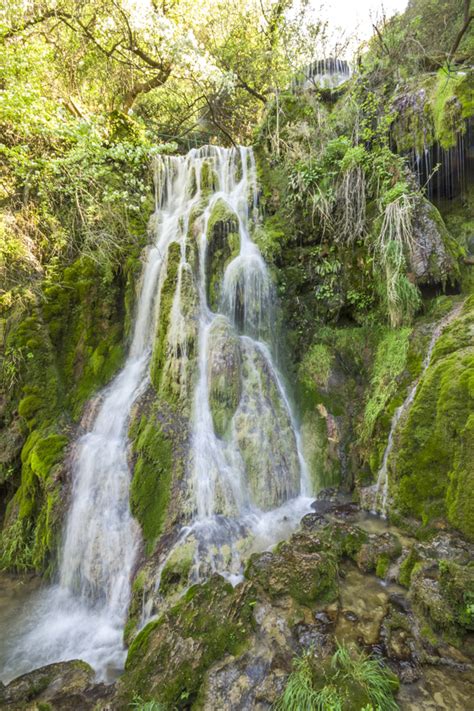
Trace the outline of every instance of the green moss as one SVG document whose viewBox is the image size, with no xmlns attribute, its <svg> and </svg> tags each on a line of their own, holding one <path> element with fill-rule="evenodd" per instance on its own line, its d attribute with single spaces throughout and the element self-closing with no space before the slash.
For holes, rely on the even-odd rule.
<svg viewBox="0 0 474 711">
<path fill-rule="evenodd" d="M 398 582 L 405 587 L 409 588 L 410 584 L 411 576 L 417 562 L 419 562 L 419 557 L 414 548 L 412 548 L 408 554 L 403 560 L 400 566 L 398 578 Z"/>
<path fill-rule="evenodd" d="M 316 536 L 306 533 L 294 534 L 289 541 L 280 543 L 272 553 L 254 554 L 249 558 L 245 571 L 245 577 L 259 585 L 273 600 L 288 595 L 300 604 L 311 607 L 315 601 L 333 601 L 338 595 L 338 562 L 340 558 L 359 548 L 361 539 L 365 539 L 366 534 L 358 529 L 343 528 L 335 524 L 318 531 Z"/>
<path fill-rule="evenodd" d="M 42 408 L 43 404 L 42 400 L 39 396 L 35 394 L 31 394 L 24 397 L 20 402 L 18 406 L 18 414 L 26 420 L 31 424 L 34 418 L 38 411 Z"/>
<path fill-rule="evenodd" d="M 420 517 L 425 525 L 437 517 L 446 517 L 467 536 L 472 538 L 474 530 L 472 519 L 473 504 L 472 489 L 469 484 L 472 475 L 469 463 L 472 446 L 472 423 L 470 419 L 474 394 L 474 353 L 469 334 L 474 316 L 472 304 L 469 300 L 464 307 L 462 315 L 446 328 L 436 344 L 430 364 L 417 390 L 417 394 L 405 420 L 401 425 L 394 456 L 392 481 L 396 507 L 402 514 Z"/>
<path fill-rule="evenodd" d="M 239 253 L 240 245 L 237 216 L 223 200 L 219 199 L 215 204 L 209 217 L 207 225 L 206 277 L 208 303 L 212 310 L 217 311 L 220 300 L 222 281 L 226 267 L 233 258 Z"/>
<path fill-rule="evenodd" d="M 473 494 L 474 488 L 474 417 L 472 413 L 468 418 L 465 426 L 459 433 L 459 443 L 455 450 L 453 460 L 453 466 L 449 474 L 450 479 L 446 497 L 448 519 L 453 526 L 461 531 L 472 540 L 474 540 L 474 516 L 473 512 L 474 502 Z"/>
<path fill-rule="evenodd" d="M 46 479 L 52 468 L 61 458 L 64 448 L 67 443 L 67 439 L 64 435 L 53 434 L 41 439 L 39 439 L 31 450 L 28 463 L 34 473 L 42 479 Z"/>
<path fill-rule="evenodd" d="M 160 593 L 166 596 L 169 593 L 182 589 L 187 585 L 189 573 L 193 563 L 196 550 L 195 542 L 187 541 L 174 550 L 166 562 L 161 573 L 160 584 Z"/>
<path fill-rule="evenodd" d="M 436 137 L 443 148 L 449 148 L 456 145 L 457 134 L 466 132 L 465 119 L 471 117 L 474 113 L 474 98 L 472 90 L 472 71 L 448 73 L 443 68 L 439 73 L 433 101 L 433 114 Z"/>
<path fill-rule="evenodd" d="M 214 320 L 209 333 L 208 352 L 209 403 L 215 431 L 218 436 L 223 437 L 227 432 L 241 397 L 241 355 L 237 336 L 226 319 L 219 317 Z"/>
<path fill-rule="evenodd" d="M 398 379 L 403 372 L 406 366 L 411 329 L 407 328 L 388 330 L 378 344 L 371 377 L 371 390 L 365 408 L 363 430 L 363 436 L 368 439 L 372 436 L 376 421 L 382 413 L 386 413 L 387 404 L 398 391 Z"/>
<path fill-rule="evenodd" d="M 375 572 L 376 576 L 380 578 L 385 579 L 387 573 L 389 568 L 390 563 L 390 559 L 387 554 L 383 554 L 378 557 Z"/>
<path fill-rule="evenodd" d="M 214 191 L 218 183 L 217 177 L 214 170 L 212 166 L 209 161 L 204 161 L 202 165 L 201 174 L 201 189 L 205 192 Z"/>
<path fill-rule="evenodd" d="M 107 264 L 101 267 L 89 259 L 82 257 L 64 271 L 63 294 L 61 298 L 55 297 L 55 308 L 66 308 L 67 318 L 63 318 L 62 329 L 56 334 L 57 344 L 61 353 L 65 380 L 68 384 L 68 398 L 73 416 L 78 418 L 86 400 L 96 391 L 106 384 L 117 371 L 124 359 L 122 320 L 123 316 L 121 304 L 123 285 L 117 281 L 113 273 L 107 272 Z M 58 323 L 55 317 L 52 324 Z"/>
<path fill-rule="evenodd" d="M 167 339 L 173 301 L 177 283 L 179 265 L 181 257 L 181 247 L 176 243 L 172 243 L 168 249 L 166 264 L 166 275 L 161 288 L 159 310 L 160 317 L 154 345 L 152 358 L 150 366 L 150 373 L 152 382 L 156 391 L 160 393 L 162 382 L 163 370 L 165 365 L 167 353 Z"/>
<path fill-rule="evenodd" d="M 7 508 L 0 548 L 1 567 L 6 568 L 25 569 L 27 565 L 41 571 L 55 553 L 60 523 L 60 484 L 55 475 L 57 465 L 61 462 L 67 438 L 60 434 L 35 430 L 29 436 L 22 450 L 22 466 L 21 483 Z M 14 551 L 18 557 L 18 563 L 13 556 Z"/>
<path fill-rule="evenodd" d="M 315 384 L 320 387 L 326 388 L 334 359 L 334 354 L 327 344 L 319 343 L 315 343 L 311 348 L 306 355 L 301 365 L 302 381 L 308 384 Z"/>
<path fill-rule="evenodd" d="M 133 450 L 137 456 L 130 491 L 130 500 L 132 512 L 141 525 L 143 535 L 149 553 L 153 550 L 154 544 L 163 527 L 169 502 L 173 467 L 172 444 L 169 437 L 165 434 L 159 421 L 152 416 L 148 417 L 144 416 L 132 427 L 131 436 L 133 443 Z"/>
<path fill-rule="evenodd" d="M 258 226 L 253 237 L 259 248 L 264 258 L 267 263 L 273 263 L 282 256 L 282 251 L 285 247 L 287 243 L 289 235 L 286 227 L 284 218 L 279 212 L 268 217 L 264 220 L 263 224 Z"/>
<path fill-rule="evenodd" d="M 137 635 L 129 650 L 124 675 L 121 680 L 119 694 L 126 701 L 135 692 L 172 706 L 183 703 L 192 704 L 197 695 L 205 673 L 213 663 L 227 654 L 237 655 L 243 651 L 253 625 L 253 615 L 248 592 L 244 590 L 234 591 L 231 585 L 216 575 L 204 584 L 193 586 L 177 604 L 157 620 L 150 623 Z"/>
<path fill-rule="evenodd" d="M 440 588 L 443 595 L 453 610 L 453 614 L 455 622 L 466 630 L 474 631 L 474 563 L 462 566 L 448 560 L 443 560 L 438 563 L 440 574 Z"/>
</svg>

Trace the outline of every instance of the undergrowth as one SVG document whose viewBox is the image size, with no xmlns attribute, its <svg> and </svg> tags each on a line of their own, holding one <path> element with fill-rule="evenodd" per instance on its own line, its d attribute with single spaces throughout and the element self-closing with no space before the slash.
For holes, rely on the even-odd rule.
<svg viewBox="0 0 474 711">
<path fill-rule="evenodd" d="M 367 711 L 371 709 L 379 711 L 395 711 L 399 708 L 394 698 L 394 694 L 398 688 L 398 679 L 385 665 L 378 660 L 355 650 L 350 651 L 345 645 L 340 645 L 330 660 L 322 663 L 316 659 L 311 649 L 293 661 L 293 670 L 289 677 L 284 691 L 273 707 L 274 711 Z"/>
</svg>

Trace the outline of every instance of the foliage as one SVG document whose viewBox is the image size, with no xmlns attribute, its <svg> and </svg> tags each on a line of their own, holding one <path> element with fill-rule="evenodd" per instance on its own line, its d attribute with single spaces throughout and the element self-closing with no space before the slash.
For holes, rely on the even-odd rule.
<svg viewBox="0 0 474 711">
<path fill-rule="evenodd" d="M 129 708 L 135 709 L 135 711 L 166 711 L 167 707 L 161 703 L 155 700 L 145 701 L 139 696 L 136 694 Z"/>
<path fill-rule="evenodd" d="M 32 54 L 41 58 L 39 68 L 48 98 L 61 96 L 64 107 L 75 115 L 97 114 L 116 111 L 139 116 L 165 138 L 179 137 L 187 143 L 190 133 L 201 141 L 216 135 L 228 143 L 249 134 L 256 114 L 261 112 L 268 96 L 286 86 L 296 68 L 313 59 L 315 42 L 323 32 L 322 23 L 312 21 L 305 3 L 292 10 L 293 0 L 253 0 L 229 4 L 214 0 L 203 0 L 198 4 L 189 0 L 177 0 L 172 3 L 158 3 L 151 0 L 108 0 L 76 2 L 72 0 L 45 0 L 40 3 L 14 3 L 4 12 L 0 29 L 0 36 L 10 55 L 26 47 L 24 66 L 30 64 Z M 302 35 L 300 28 L 304 21 L 307 31 Z"/>
<path fill-rule="evenodd" d="M 387 330 L 378 344 L 371 376 L 371 390 L 365 407 L 363 427 L 363 437 L 368 440 L 373 436 L 374 425 L 382 412 L 386 411 L 389 401 L 398 392 L 398 385 L 397 381 L 406 366 L 406 361 L 409 343 L 410 329 L 404 328 L 397 330 Z"/>
<path fill-rule="evenodd" d="M 339 645 L 329 664 L 323 664 L 316 660 L 311 650 L 293 661 L 293 670 L 288 679 L 283 693 L 273 708 L 279 711 L 328 711 L 361 710 L 368 707 L 388 711 L 395 711 L 399 708 L 392 696 L 398 687 L 398 680 L 381 662 L 362 653 L 355 651 L 350 652 L 346 646 Z"/>
</svg>

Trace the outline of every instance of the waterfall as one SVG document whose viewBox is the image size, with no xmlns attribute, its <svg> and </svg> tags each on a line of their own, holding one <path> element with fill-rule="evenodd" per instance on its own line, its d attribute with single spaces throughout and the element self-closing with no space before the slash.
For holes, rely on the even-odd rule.
<svg viewBox="0 0 474 711">
<path fill-rule="evenodd" d="M 226 149 L 211 146 L 191 150 L 187 155 L 155 158 L 156 211 L 153 217 L 155 241 L 147 250 L 130 349 L 124 368 L 100 395 L 93 424 L 74 444 L 71 502 L 64 529 L 58 583 L 40 592 L 20 621 L 5 673 L 6 679 L 48 663 L 80 657 L 95 668 L 99 678 L 107 680 L 123 666 L 125 655 L 122 637 L 130 596 L 130 587 L 140 540 L 139 528 L 129 509 L 128 428 L 132 406 L 150 386 L 149 373 L 156 333 L 167 327 L 162 379 L 178 392 L 189 393 L 192 436 L 187 468 L 187 493 L 190 519 L 178 537 L 178 544 L 195 542 L 194 562 L 189 581 L 199 580 L 215 570 L 235 581 L 242 575 L 243 554 L 268 547 L 287 535 L 309 509 L 309 484 L 297 424 L 275 357 L 274 314 L 275 303 L 270 275 L 251 233 L 257 217 L 257 191 L 255 159 L 250 148 Z M 210 264 L 221 252 L 208 242 L 215 209 L 225 209 L 234 232 L 222 229 L 217 238 L 235 242 L 232 252 L 216 278 L 214 300 L 210 293 Z M 176 247 L 179 255 L 168 326 L 164 326 L 162 294 Z M 188 347 L 194 327 L 197 331 L 197 357 L 193 360 Z"/>
<path fill-rule="evenodd" d="M 430 363 L 432 354 L 437 341 L 446 327 L 459 313 L 462 308 L 463 302 L 454 307 L 435 327 L 431 336 L 426 354 L 423 360 L 420 374 L 411 385 L 408 393 L 401 406 L 396 409 L 393 415 L 388 438 L 387 445 L 384 452 L 381 466 L 378 473 L 376 484 L 372 487 L 367 487 L 372 490 L 371 495 L 373 513 L 379 513 L 384 518 L 386 518 L 389 492 L 389 474 L 388 463 L 392 452 L 394 441 L 394 437 L 398 424 L 402 418 L 409 409 L 414 400 L 419 384 Z"/>
<path fill-rule="evenodd" d="M 304 67 L 292 82 L 292 89 L 295 90 L 301 88 L 305 90 L 313 88 L 326 89 L 335 89 L 345 82 L 349 80 L 352 74 L 351 65 L 345 60 L 334 58 L 327 58 L 320 60 L 316 60 Z"/>
<path fill-rule="evenodd" d="M 195 385 L 191 400 L 191 442 L 187 470 L 190 519 L 160 567 L 155 590 L 159 594 L 160 574 L 167 560 L 181 549 L 194 550 L 189 582 L 196 582 L 217 571 L 233 582 L 241 580 L 244 560 L 252 551 L 265 549 L 285 537 L 309 509 L 309 478 L 302 450 L 299 431 L 284 381 L 276 362 L 275 297 L 268 269 L 251 235 L 258 218 L 256 168 L 252 150 L 248 148 L 230 149 L 207 147 L 176 159 L 190 171 L 189 181 L 194 182 L 200 208 L 186 231 L 185 243 L 191 240 L 198 243 L 198 268 L 194 268 L 194 288 L 197 304 L 194 316 L 198 323 Z M 220 240 L 218 253 L 228 246 L 228 258 L 214 268 L 220 273 L 216 290 L 211 291 L 209 266 L 216 252 L 215 240 Z M 217 232 L 213 232 L 214 214 L 224 212 Z M 157 175 L 165 175 L 167 168 L 158 157 Z M 143 623 L 149 619 L 154 602 L 149 599 Z M 173 193 L 182 187 L 173 182 L 168 188 Z M 212 175 L 212 180 L 202 181 L 202 175 Z M 188 244 L 183 253 L 192 252 Z"/>
</svg>

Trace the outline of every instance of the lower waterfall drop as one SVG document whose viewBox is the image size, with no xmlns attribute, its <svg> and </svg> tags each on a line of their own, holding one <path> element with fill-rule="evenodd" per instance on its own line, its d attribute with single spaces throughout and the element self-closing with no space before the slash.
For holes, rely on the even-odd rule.
<svg viewBox="0 0 474 711">
<path fill-rule="evenodd" d="M 72 484 L 71 501 L 65 525 L 57 584 L 40 591 L 32 601 L 9 644 L 8 657 L 3 674 L 5 681 L 44 664 L 78 658 L 91 664 L 100 679 L 107 680 L 123 667 L 126 651 L 123 642 L 123 632 L 130 596 L 130 587 L 140 536 L 138 524 L 131 516 L 129 501 L 128 425 L 132 405 L 148 386 L 153 337 L 159 315 L 157 309 L 168 245 L 181 234 L 183 211 L 193 208 L 193 200 L 185 189 L 171 195 L 166 202 L 158 203 L 154 217 L 156 240 L 148 249 L 143 270 L 132 340 L 128 357 L 122 370 L 99 396 L 92 426 L 75 443 L 72 459 Z M 174 174 L 176 181 L 185 181 L 188 176 L 183 167 Z"/>
</svg>

